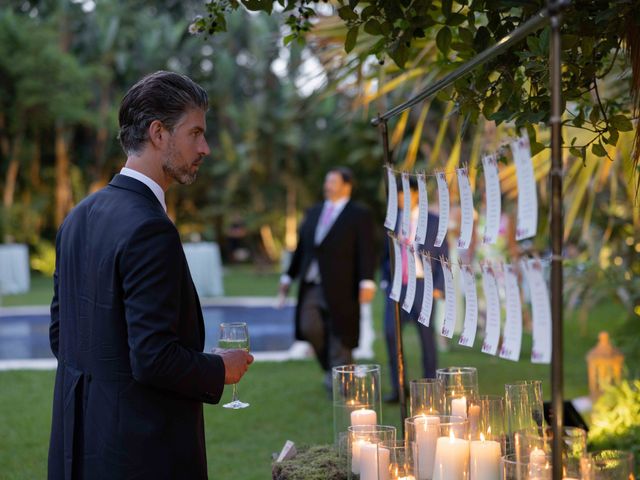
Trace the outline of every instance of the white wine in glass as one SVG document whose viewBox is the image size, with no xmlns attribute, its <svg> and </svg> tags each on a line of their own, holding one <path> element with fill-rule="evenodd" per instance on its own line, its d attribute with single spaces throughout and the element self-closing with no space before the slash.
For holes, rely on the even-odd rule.
<svg viewBox="0 0 640 480">
<path fill-rule="evenodd" d="M 220 323 L 220 335 L 218 344 L 218 348 L 225 349 L 240 349 L 249 352 L 249 337 L 247 325 L 243 322 L 235 322 L 231 323 Z M 248 407 L 249 403 L 243 402 L 238 399 L 237 388 L 237 384 L 233 384 L 232 401 L 229 403 L 223 405 L 224 408 L 239 409 Z"/>
</svg>

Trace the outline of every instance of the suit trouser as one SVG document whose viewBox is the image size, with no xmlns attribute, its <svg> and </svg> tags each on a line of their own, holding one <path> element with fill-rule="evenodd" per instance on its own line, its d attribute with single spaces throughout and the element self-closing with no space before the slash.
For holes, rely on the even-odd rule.
<svg viewBox="0 0 640 480">
<path fill-rule="evenodd" d="M 344 346 L 339 337 L 332 331 L 330 315 L 321 284 L 306 284 L 304 296 L 301 300 L 300 319 L 300 326 L 302 335 L 312 346 L 320 364 L 324 370 L 330 372 L 332 367 L 352 363 L 351 349 Z"/>
<path fill-rule="evenodd" d="M 415 324 L 418 329 L 420 346 L 422 351 L 422 364 L 423 374 L 425 378 L 435 378 L 437 363 L 437 351 L 432 327 L 427 327 L 417 322 L 422 305 L 422 299 L 424 288 L 424 279 L 417 279 L 415 297 L 411 312 L 407 313 L 402 307 L 402 301 L 406 293 L 406 285 L 403 285 L 399 305 L 401 328 L 408 322 Z M 389 357 L 390 373 L 392 392 L 397 393 L 399 388 L 397 354 L 395 326 L 395 302 L 389 298 L 390 285 L 386 292 L 385 311 L 384 320 L 385 338 Z M 433 311 L 432 309 L 431 321 L 433 321 Z"/>
</svg>

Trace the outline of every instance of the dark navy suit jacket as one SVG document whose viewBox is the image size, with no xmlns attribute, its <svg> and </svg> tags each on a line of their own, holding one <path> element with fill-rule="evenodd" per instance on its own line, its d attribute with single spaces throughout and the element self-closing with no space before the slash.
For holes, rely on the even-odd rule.
<svg viewBox="0 0 640 480">
<path fill-rule="evenodd" d="M 49 460 L 49 479 L 201 479 L 207 477 L 202 403 L 218 403 L 224 387 L 224 365 L 220 356 L 203 353 L 205 331 L 200 304 L 193 284 L 177 230 L 149 188 L 134 178 L 117 175 L 107 187 L 85 199 L 70 213 L 59 230 L 56 241 L 56 268 L 50 330 L 51 348 L 58 361 L 54 395 Z"/>
</svg>

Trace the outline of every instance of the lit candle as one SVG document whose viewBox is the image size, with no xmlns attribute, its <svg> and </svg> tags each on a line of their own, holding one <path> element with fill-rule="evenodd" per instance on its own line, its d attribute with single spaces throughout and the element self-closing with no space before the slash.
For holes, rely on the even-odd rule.
<svg viewBox="0 0 640 480">
<path fill-rule="evenodd" d="M 482 432 L 480 435 L 480 441 L 471 441 L 470 448 L 470 480 L 498 480 L 500 477 L 500 465 L 501 451 L 500 444 L 495 441 L 486 441 Z"/>
<path fill-rule="evenodd" d="M 537 480 L 541 479 L 546 478 L 547 474 L 545 473 L 549 468 L 546 456 L 543 450 L 536 447 L 530 451 L 529 458 L 529 478 L 532 480 Z"/>
<path fill-rule="evenodd" d="M 468 478 L 469 454 L 469 442 L 463 439 L 455 438 L 452 430 L 449 437 L 439 437 L 436 446 L 436 452 L 434 466 L 433 480 L 440 480 L 463 479 Z"/>
<path fill-rule="evenodd" d="M 468 411 L 469 426 L 471 438 L 477 438 L 478 429 L 479 425 L 480 413 L 480 405 L 470 405 Z"/>
<path fill-rule="evenodd" d="M 466 397 L 462 396 L 464 397 L 458 398 L 452 398 L 451 411 L 453 416 L 459 416 L 467 420 L 467 404 Z"/>
<path fill-rule="evenodd" d="M 435 416 L 423 416 L 415 419 L 416 437 L 416 444 L 417 454 L 413 454 L 416 461 L 416 475 L 419 480 L 425 480 L 433 478 L 433 471 L 437 440 L 439 435 L 440 418 Z"/>
<path fill-rule="evenodd" d="M 350 416 L 351 426 L 364 425 L 377 425 L 377 413 L 373 410 L 362 408 L 363 409 L 358 409 L 351 412 Z"/>
<path fill-rule="evenodd" d="M 382 447 L 377 444 L 367 442 L 367 444 L 361 445 L 360 452 L 360 480 L 389 480 L 390 450 Z"/>
<path fill-rule="evenodd" d="M 364 439 L 355 439 L 352 443 L 352 473 L 356 474 L 360 474 L 361 450 L 363 445 L 370 445 L 370 442 Z"/>
</svg>

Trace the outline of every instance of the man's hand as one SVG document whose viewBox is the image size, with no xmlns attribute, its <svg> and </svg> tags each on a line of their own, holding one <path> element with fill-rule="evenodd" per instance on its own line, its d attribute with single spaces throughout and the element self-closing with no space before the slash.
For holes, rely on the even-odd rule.
<svg viewBox="0 0 640 480">
<path fill-rule="evenodd" d="M 221 349 L 217 349 L 213 352 L 222 358 L 225 368 L 225 384 L 233 384 L 238 383 L 247 370 L 249 365 L 254 361 L 254 356 L 244 350 L 236 349 L 225 350 Z"/>
<path fill-rule="evenodd" d="M 281 282 L 279 287 L 278 296 L 278 308 L 282 308 L 284 306 L 290 287 L 290 283 L 283 283 Z"/>
<path fill-rule="evenodd" d="M 375 288 L 363 287 L 362 286 L 359 290 L 359 302 L 362 304 L 366 303 L 370 303 L 373 299 L 375 295 Z"/>
</svg>

